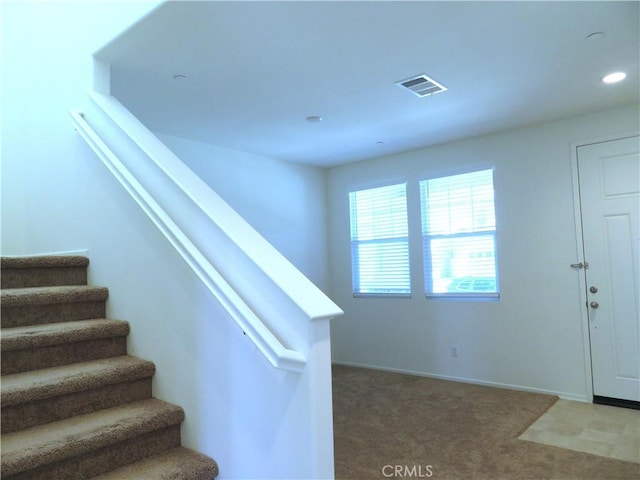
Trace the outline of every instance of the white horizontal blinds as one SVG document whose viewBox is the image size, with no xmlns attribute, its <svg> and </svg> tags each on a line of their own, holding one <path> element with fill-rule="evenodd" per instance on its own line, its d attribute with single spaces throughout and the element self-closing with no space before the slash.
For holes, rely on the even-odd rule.
<svg viewBox="0 0 640 480">
<path fill-rule="evenodd" d="M 423 243 L 425 263 L 425 285 L 427 294 L 496 296 L 498 292 L 496 272 L 495 237 L 496 228 L 492 169 L 464 174 L 427 180 L 420 182 L 422 209 Z"/>
<path fill-rule="evenodd" d="M 353 286 L 354 294 L 386 294 L 405 295 L 411 293 L 410 284 L 407 216 L 406 190 L 406 183 L 382 187 L 349 193 L 350 204 Z"/>
<path fill-rule="evenodd" d="M 421 190 L 423 201 L 423 227 L 424 233 L 429 235 L 467 233 L 482 231 L 495 230 L 494 198 L 492 169 L 470 173 L 428 180 L 421 182 Z"/>
</svg>

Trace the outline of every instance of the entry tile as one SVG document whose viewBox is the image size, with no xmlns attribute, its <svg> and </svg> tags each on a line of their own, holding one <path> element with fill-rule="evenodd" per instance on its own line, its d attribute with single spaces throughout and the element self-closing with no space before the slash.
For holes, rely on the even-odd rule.
<svg viewBox="0 0 640 480">
<path fill-rule="evenodd" d="M 627 461 L 635 462 L 640 464 L 640 411 L 629 409 L 571 401 L 560 399 L 551 408 L 527 429 L 519 438 L 520 439 Z"/>
</svg>

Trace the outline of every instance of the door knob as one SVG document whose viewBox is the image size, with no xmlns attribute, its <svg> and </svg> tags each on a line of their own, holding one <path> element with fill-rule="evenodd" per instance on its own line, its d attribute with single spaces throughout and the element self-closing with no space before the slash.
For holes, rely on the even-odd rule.
<svg viewBox="0 0 640 480">
<path fill-rule="evenodd" d="M 597 309 L 599 307 L 599 303 L 595 301 L 592 301 L 590 304 L 590 305 L 593 309 Z"/>
</svg>

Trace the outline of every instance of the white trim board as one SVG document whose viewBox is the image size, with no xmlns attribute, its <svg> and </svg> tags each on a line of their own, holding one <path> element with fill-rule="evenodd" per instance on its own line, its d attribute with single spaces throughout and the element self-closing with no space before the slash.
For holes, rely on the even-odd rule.
<svg viewBox="0 0 640 480">
<path fill-rule="evenodd" d="M 579 395 L 566 392 L 560 392 L 556 391 L 503 383 L 484 381 L 475 379 L 428 373 L 410 370 L 406 370 L 372 365 L 360 364 L 348 362 L 334 361 L 333 364 L 360 368 L 364 368 L 381 371 L 419 376 L 420 377 L 430 378 L 448 381 L 498 388 L 544 394 L 556 396 L 562 399 L 590 403 L 590 400 L 587 395 Z"/>
</svg>

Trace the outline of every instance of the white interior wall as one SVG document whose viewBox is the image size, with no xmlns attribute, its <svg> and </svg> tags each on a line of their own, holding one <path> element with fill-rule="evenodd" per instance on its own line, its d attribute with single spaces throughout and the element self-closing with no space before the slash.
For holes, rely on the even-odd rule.
<svg viewBox="0 0 640 480">
<path fill-rule="evenodd" d="M 309 410 L 317 400 L 309 373 L 298 374 L 274 369 L 218 306 L 192 272 L 72 128 L 67 111 L 85 104 L 85 90 L 92 85 L 92 52 L 157 3 L 128 2 L 1 2 L 2 12 L 2 255 L 15 255 L 89 250 L 89 282 L 110 287 L 107 315 L 130 321 L 129 352 L 155 362 L 154 395 L 182 406 L 187 414 L 182 428 L 183 444 L 215 457 L 221 467 L 219 478 L 290 478 L 331 477 L 334 467 L 330 448 L 322 461 L 310 446 L 317 442 L 318 429 Z M 331 437 L 320 441 L 331 446 Z"/>
<path fill-rule="evenodd" d="M 80 225 L 72 219 L 84 182 L 82 172 L 77 169 L 77 159 L 83 155 L 77 148 L 76 135 L 66 117 L 69 109 L 83 105 L 86 89 L 91 86 L 93 63 L 90 54 L 158 5 L 160 1 L 144 0 L 139 2 L 98 0 L 98 2 L 70 1 L 0 1 L 2 27 L 1 136 L 2 162 L 2 252 L 17 254 L 51 248 L 58 251 L 82 247 L 77 240 L 85 225 Z"/>
<path fill-rule="evenodd" d="M 332 169 L 328 172 L 330 279 L 334 299 L 346 312 L 332 327 L 334 354 L 337 361 L 560 393 L 571 398 L 587 398 L 578 275 L 568 264 L 578 261 L 574 223 L 570 147 L 572 142 L 638 130 L 638 106 L 632 106 Z M 152 355 L 159 368 L 154 388 L 165 397 L 182 396 L 188 413 L 185 425 L 186 441 L 217 457 L 226 468 L 238 465 L 237 473 L 256 471 L 270 463 L 285 477 L 309 459 L 290 456 L 292 445 L 283 445 L 283 439 L 306 415 L 296 402 L 279 430 L 283 412 L 263 402 L 256 407 L 254 385 L 266 390 L 272 383 L 291 385 L 281 395 L 293 400 L 304 397 L 304 391 L 293 387 L 291 380 L 273 372 L 262 376 L 261 363 L 240 362 L 230 353 L 253 354 L 236 330 L 211 323 L 219 314 L 178 258 L 172 257 L 166 245 L 83 144 L 66 119 L 67 109 L 83 104 L 85 90 L 91 83 L 90 53 L 120 29 L 152 7 L 157 2 L 2 2 L 2 254 L 20 254 L 91 248 L 93 278 L 106 279 L 112 291 L 111 312 L 134 322 L 138 314 L 148 320 L 131 335 L 135 353 Z M 433 174 L 446 174 L 494 165 L 502 294 L 500 302 L 465 302 L 425 300 L 422 291 L 417 180 Z M 349 232 L 347 192 L 375 184 L 406 180 L 410 182 L 414 296 L 409 300 L 354 299 L 351 295 Z M 233 448 L 256 421 L 273 427 L 273 431 L 249 442 L 248 449 L 266 448 L 272 455 L 247 461 L 245 450 Z M 212 363 L 224 357 L 228 369 L 216 373 L 185 370 L 178 366 L 184 356 L 188 365 L 197 359 Z M 245 406 L 245 415 L 231 415 L 229 404 L 219 403 L 220 391 L 233 391 L 235 405 Z M 139 283 L 149 286 L 146 299 L 121 302 Z M 197 425 L 204 411 L 207 424 L 219 428 L 220 436 L 213 437 Z M 305 267 L 321 287 L 323 266 L 311 263 Z M 197 323 L 186 326 L 182 320 L 196 311 L 200 315 Z M 459 358 L 450 357 L 450 345 L 458 344 Z M 318 186 L 314 174 L 302 181 Z M 305 212 L 319 211 L 312 200 Z M 186 331 L 187 336 L 177 341 L 175 333 Z M 147 334 L 156 342 L 137 341 Z M 123 244 L 131 254 L 121 257 Z M 177 389 L 166 387 L 175 380 Z M 220 479 L 231 476 L 223 470 Z"/>
<path fill-rule="evenodd" d="M 638 105 L 631 106 L 539 125 L 334 168 L 328 173 L 330 267 L 333 299 L 346 313 L 332 328 L 333 359 L 338 362 L 554 393 L 568 398 L 589 399 L 581 314 L 579 272 L 568 265 L 579 261 L 575 226 L 571 150 L 571 143 L 640 130 Z M 500 301 L 463 301 L 424 298 L 418 180 L 489 167 L 494 167 L 497 226 L 497 241 L 501 294 Z M 348 192 L 372 186 L 407 181 L 413 294 L 411 299 L 356 298 L 352 297 Z M 459 357 L 451 357 L 451 345 L 457 345 Z"/>
<path fill-rule="evenodd" d="M 325 173 L 323 169 L 233 150 L 173 136 L 156 134 L 187 165 L 306 276 L 324 291 L 328 292 L 328 275 Z"/>
</svg>

